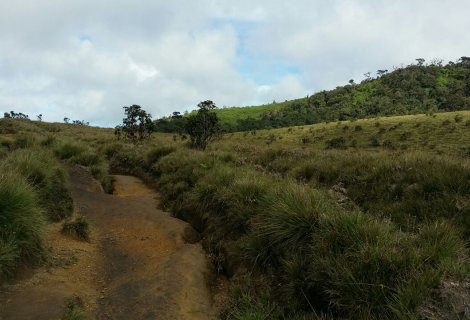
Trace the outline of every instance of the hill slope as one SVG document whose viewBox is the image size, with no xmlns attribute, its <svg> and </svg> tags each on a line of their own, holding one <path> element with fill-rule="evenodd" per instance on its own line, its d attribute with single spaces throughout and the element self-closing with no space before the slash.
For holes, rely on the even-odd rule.
<svg viewBox="0 0 470 320">
<path fill-rule="evenodd" d="M 385 70 L 379 70 L 377 78 L 369 78 L 356 85 L 352 80 L 350 84 L 328 91 L 321 91 L 309 97 L 274 104 L 241 108 L 227 108 L 216 110 L 223 125 L 224 130 L 229 132 L 284 127 L 317 123 L 325 121 L 347 120 L 383 116 L 400 115 L 465 110 L 470 109 L 470 58 L 463 57 L 456 63 L 450 62 L 446 65 L 442 65 L 439 61 L 427 65 L 421 64 L 398 68 L 389 73 Z M 184 122 L 169 117 L 157 120 L 157 131 L 166 132 L 179 132 Z"/>
</svg>

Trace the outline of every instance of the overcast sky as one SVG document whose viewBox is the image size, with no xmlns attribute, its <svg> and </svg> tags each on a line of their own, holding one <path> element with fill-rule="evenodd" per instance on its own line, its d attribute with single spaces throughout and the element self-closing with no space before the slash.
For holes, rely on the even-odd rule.
<svg viewBox="0 0 470 320">
<path fill-rule="evenodd" d="M 219 107 L 259 104 L 295 98 L 348 83 L 348 79 L 363 80 L 363 73 L 411 63 L 415 58 L 455 60 L 470 53 L 470 0 L 427 1 L 409 0 L 259 0 L 218 1 L 214 0 L 169 0 L 165 1 L 127 0 L 0 0 L 0 112 L 13 110 L 29 114 L 32 119 L 41 112 L 45 121 L 61 121 L 65 117 L 89 121 L 92 125 L 113 126 L 119 123 L 123 116 L 122 106 L 139 104 L 156 118 L 177 111 L 191 110 L 202 100 L 212 99 Z"/>
</svg>

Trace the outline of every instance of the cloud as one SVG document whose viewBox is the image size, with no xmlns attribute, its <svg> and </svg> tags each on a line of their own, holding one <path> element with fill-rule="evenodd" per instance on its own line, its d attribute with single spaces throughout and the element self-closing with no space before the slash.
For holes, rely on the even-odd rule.
<svg viewBox="0 0 470 320">
<path fill-rule="evenodd" d="M 45 121 L 60 121 L 65 117 L 88 120 L 93 124 L 111 126 L 116 124 L 122 119 L 122 105 L 139 104 L 158 118 L 171 112 L 193 109 L 200 100 L 211 99 L 221 106 L 244 105 L 291 99 L 346 83 L 351 77 L 360 82 L 363 73 L 410 62 L 417 58 L 454 60 L 470 52 L 470 42 L 464 41 L 470 22 L 466 17 L 470 4 L 459 0 L 439 1 L 331 0 L 327 1 L 297 0 L 290 2 L 261 0 L 256 2 L 244 0 L 235 2 L 211 0 L 185 1 L 104 0 L 100 1 L 19 0 L 14 2 L 0 4 L 0 111 L 16 110 L 33 115 L 43 113 Z"/>
</svg>

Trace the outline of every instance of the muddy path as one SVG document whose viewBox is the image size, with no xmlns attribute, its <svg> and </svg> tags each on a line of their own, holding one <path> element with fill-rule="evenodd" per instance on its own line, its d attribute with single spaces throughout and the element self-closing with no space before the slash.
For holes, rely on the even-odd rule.
<svg viewBox="0 0 470 320">
<path fill-rule="evenodd" d="M 136 177 L 116 176 L 115 195 L 104 194 L 100 187 L 84 170 L 73 167 L 70 171 L 76 210 L 87 217 L 92 227 L 90 244 L 62 239 L 59 230 L 59 226 L 55 226 L 57 233 L 50 229 L 53 239 L 48 239 L 53 257 L 58 252 L 52 247 L 61 245 L 65 247 L 65 261 L 72 253 L 74 262 L 65 267 L 58 262 L 58 267 L 43 268 L 32 275 L 14 284 L 2 287 L 0 294 L 0 319 L 60 319 L 63 314 L 65 301 L 72 296 L 78 296 L 83 303 L 87 319 L 216 319 L 211 292 L 208 285 L 211 278 L 211 270 L 205 254 L 200 244 L 198 234 L 186 223 L 158 210 L 158 195 L 144 185 Z"/>
</svg>

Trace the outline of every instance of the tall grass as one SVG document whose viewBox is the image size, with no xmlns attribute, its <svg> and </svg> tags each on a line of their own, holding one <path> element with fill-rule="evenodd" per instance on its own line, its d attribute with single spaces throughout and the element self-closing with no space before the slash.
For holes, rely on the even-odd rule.
<svg viewBox="0 0 470 320">
<path fill-rule="evenodd" d="M 35 189 L 38 195 L 39 204 L 44 210 L 46 214 L 51 220 L 56 221 L 63 219 L 71 214 L 73 206 L 68 178 L 66 172 L 54 158 L 51 153 L 45 150 L 35 149 L 16 150 L 5 158 L 3 168 L 9 171 L 16 172 L 25 178 Z"/>
<path fill-rule="evenodd" d="M 19 175 L 12 173 L 0 164 L 0 207 L 0 279 L 4 279 L 12 274 L 17 266 L 22 263 L 36 263 L 42 259 L 41 237 L 45 223 L 43 212 L 40 208 L 39 200 L 34 189 Z"/>
<path fill-rule="evenodd" d="M 82 142 L 73 142 L 82 147 L 73 149 L 66 144 L 50 143 L 59 157 L 85 164 L 97 175 L 107 171 L 102 158 L 107 158 L 111 172 L 137 175 L 158 188 L 162 195 L 163 205 L 176 216 L 190 222 L 203 235 L 203 244 L 219 271 L 229 276 L 232 283 L 232 302 L 225 316 L 229 319 L 420 319 L 419 307 L 435 295 L 443 281 L 459 282 L 470 277 L 468 256 L 470 185 L 469 162 L 463 158 L 462 148 L 470 146 L 470 136 L 465 118 L 455 123 L 454 114 L 438 114 L 436 118 L 421 116 L 359 120 L 353 124 L 343 122 L 273 130 L 261 130 L 254 134 L 230 134 L 210 146 L 206 152 L 187 149 L 169 136 L 159 135 L 147 145 L 134 146 L 110 140 L 109 133 L 101 133 L 91 128 L 62 128 L 61 134 Z M 326 151 L 325 144 L 334 137 L 342 137 L 340 149 L 336 144 Z M 10 252 L 9 238 L 5 238 L 2 252 Z M 96 158 L 81 155 L 94 154 L 96 149 L 102 154 Z M 451 119 L 451 125 L 441 126 L 445 119 Z M 378 143 L 372 147 L 370 139 L 375 137 Z"/>
</svg>

